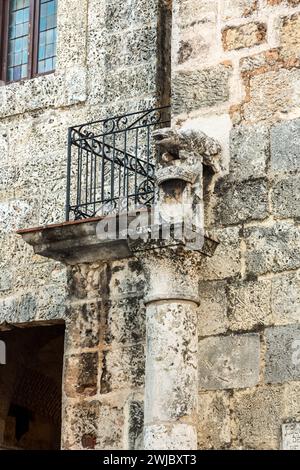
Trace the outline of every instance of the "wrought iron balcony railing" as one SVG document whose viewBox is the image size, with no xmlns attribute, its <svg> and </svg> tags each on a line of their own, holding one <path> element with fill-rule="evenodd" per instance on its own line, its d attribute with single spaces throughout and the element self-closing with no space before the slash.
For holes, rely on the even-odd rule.
<svg viewBox="0 0 300 470">
<path fill-rule="evenodd" d="M 141 206 L 150 206 L 155 198 L 155 168 L 156 150 L 152 136 L 153 129 L 170 126 L 170 107 L 163 107 L 124 115 L 93 122 L 75 127 L 69 128 L 68 151 L 68 165 L 66 219 L 74 218 L 76 220 L 101 216 L 116 212 L 126 212 Z"/>
</svg>

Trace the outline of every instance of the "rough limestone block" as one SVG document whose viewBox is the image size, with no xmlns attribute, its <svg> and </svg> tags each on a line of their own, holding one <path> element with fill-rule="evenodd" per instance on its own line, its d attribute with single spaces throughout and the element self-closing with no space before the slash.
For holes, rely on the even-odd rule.
<svg viewBox="0 0 300 470">
<path fill-rule="evenodd" d="M 244 48 L 249 48 L 266 42 L 267 28 L 265 24 L 256 22 L 253 22 L 238 26 L 230 26 L 223 29 L 222 34 L 222 39 L 224 50 L 232 50 Z"/>
<path fill-rule="evenodd" d="M 103 351 L 102 366 L 102 371 L 100 389 L 102 394 L 106 394 L 112 391 L 117 391 L 123 388 L 129 388 L 142 386 L 144 383 L 145 359 L 144 344 L 137 343 L 131 346 L 121 347 L 117 349 Z"/>
<path fill-rule="evenodd" d="M 193 0 L 186 0 L 182 1 L 177 1 L 178 7 L 178 13 L 175 21 L 182 25 L 190 24 L 190 23 L 194 22 L 195 18 L 201 18 L 207 15 L 212 13 L 216 15 L 218 11 L 218 0 L 203 0 L 200 2 Z"/>
<path fill-rule="evenodd" d="M 288 422 L 292 421 L 296 421 L 300 422 L 300 399 L 299 401 L 300 393 L 300 381 L 293 381 L 284 384 L 284 395 L 283 399 L 284 407 L 283 421 Z"/>
<path fill-rule="evenodd" d="M 238 183 L 230 183 L 225 179 L 219 181 L 215 187 L 215 192 L 218 197 L 215 217 L 217 222 L 223 225 L 230 225 L 257 219 L 263 219 L 267 217 L 268 213 L 268 187 L 267 182 L 263 179 Z"/>
<path fill-rule="evenodd" d="M 259 125 L 247 126 L 241 125 L 232 129 L 230 136 L 230 167 L 229 178 L 235 181 L 241 181 L 249 179 L 264 177 L 266 172 L 266 163 L 269 152 L 269 129 L 265 126 Z"/>
<path fill-rule="evenodd" d="M 269 227 L 249 227 L 244 230 L 244 234 L 246 246 L 246 268 L 248 273 L 261 274 L 269 272 L 280 272 L 289 269 L 294 269 L 300 267 L 300 230 L 298 226 L 287 222 L 279 222 Z"/>
<path fill-rule="evenodd" d="M 277 386 L 259 387 L 251 390 L 239 391 L 235 391 L 231 403 L 233 428 L 232 429 L 232 449 L 248 449 L 259 450 L 278 449 L 280 441 L 280 427 L 282 423 L 283 403 L 283 391 L 282 387 Z"/>
<path fill-rule="evenodd" d="M 32 321 L 38 317 L 40 312 L 38 311 L 37 300 L 35 296 L 30 292 L 22 295 L 21 296 L 18 302 L 17 311 L 15 314 L 17 318 L 17 322 L 20 323 L 26 323 Z M 50 315 L 52 314 L 49 311 Z"/>
<path fill-rule="evenodd" d="M 1 125 L 0 128 L 0 154 L 3 162 L 7 159 L 8 147 L 8 139 L 7 130 L 6 126 Z"/>
<path fill-rule="evenodd" d="M 228 326 L 227 309 L 226 281 L 201 281 L 199 291 L 200 299 L 200 304 L 197 312 L 198 314 L 198 336 L 208 336 L 223 333 L 227 330 Z"/>
<path fill-rule="evenodd" d="M 300 176 L 288 176 L 290 177 L 281 180 L 276 183 L 273 188 L 271 197 L 272 205 L 272 211 L 275 216 L 288 218 L 291 217 L 300 217 Z"/>
<path fill-rule="evenodd" d="M 48 285 L 43 288 L 39 289 L 37 296 L 37 312 L 36 319 L 64 319 L 66 312 L 66 307 L 67 299 L 68 295 L 66 287 L 62 282 L 61 285 L 59 284 Z"/>
<path fill-rule="evenodd" d="M 197 22 L 190 19 L 191 23 L 189 26 L 185 25 L 180 32 L 180 36 L 179 45 L 177 53 L 177 63 L 186 65 L 191 61 L 195 61 L 195 63 L 199 63 L 199 61 L 204 60 L 213 52 L 216 46 L 216 16 L 213 12 L 202 17 L 199 16 Z"/>
<path fill-rule="evenodd" d="M 105 318 L 104 339 L 106 343 L 114 348 L 126 344 L 133 344 L 139 341 L 144 341 L 146 336 L 145 317 L 145 308 L 143 301 L 140 297 L 133 297 L 114 301 L 110 301 L 105 312 Z"/>
<path fill-rule="evenodd" d="M 128 28 L 128 26 L 133 24 L 136 26 L 147 24 L 157 21 L 158 4 L 157 0 L 134 0 L 121 2 L 113 0 L 109 2 L 105 2 L 105 25 L 108 30 L 124 30 Z"/>
<path fill-rule="evenodd" d="M 300 450 L 300 423 L 287 423 L 282 425 L 282 450 Z"/>
<path fill-rule="evenodd" d="M 115 261 L 111 263 L 111 268 L 109 272 L 108 287 L 110 292 L 112 292 L 111 299 L 112 301 L 119 300 L 123 301 L 126 297 L 128 299 L 137 298 L 143 298 L 145 283 L 145 275 L 140 260 L 131 259 L 129 260 L 125 260 Z"/>
<path fill-rule="evenodd" d="M 265 333 L 267 349 L 266 354 L 266 358 L 265 381 L 268 383 L 282 383 L 295 380 L 300 380 L 300 324 L 290 325 L 268 328 Z"/>
<path fill-rule="evenodd" d="M 246 17 L 254 13 L 257 9 L 257 0 L 223 0 L 221 3 L 221 15 L 223 20 L 228 20 L 242 17 Z"/>
<path fill-rule="evenodd" d="M 37 214 L 39 207 L 39 202 L 37 199 L 25 200 L 21 200 L 13 199 L 0 203 L 0 232 L 4 233 L 8 233 L 31 225 L 37 225 Z"/>
<path fill-rule="evenodd" d="M 280 31 L 279 29 L 280 38 L 281 54 L 282 54 L 288 57 L 295 56 L 299 58 L 300 50 L 300 17 L 299 12 L 290 16 L 284 17 L 281 20 Z"/>
<path fill-rule="evenodd" d="M 124 413 L 122 406 L 117 404 L 108 404 L 104 403 L 100 404 L 99 419 L 99 428 L 98 435 L 97 444 L 96 448 L 102 450 L 120 450 L 124 449 L 124 444 L 123 440 L 124 430 L 125 424 Z"/>
<path fill-rule="evenodd" d="M 216 280 L 234 276 L 240 273 L 241 266 L 240 251 L 240 246 L 239 229 L 235 227 L 231 227 L 221 230 L 214 230 L 213 234 L 220 242 L 212 258 L 205 257 L 202 262 L 202 268 L 200 274 L 202 280 Z"/>
<path fill-rule="evenodd" d="M 151 62 L 146 65 L 148 66 L 141 65 L 130 68 L 122 69 L 105 74 L 105 98 L 107 102 L 117 100 L 122 101 L 121 100 L 137 98 L 155 93 L 156 89 L 156 67 Z"/>
<path fill-rule="evenodd" d="M 229 98 L 229 80 L 231 72 L 231 66 L 219 65 L 204 70 L 178 71 L 173 78 L 173 96 L 172 100 L 173 106 L 173 112 L 176 114 L 193 111 L 203 107 L 207 107 L 226 102 Z"/>
<path fill-rule="evenodd" d="M 288 172 L 298 170 L 300 170 L 300 160 L 299 156 L 300 150 L 300 119 L 293 119 L 295 120 L 284 121 L 271 127 L 271 170 L 274 172 Z"/>
<path fill-rule="evenodd" d="M 229 326 L 231 330 L 250 330 L 264 325 L 268 325 L 272 324 L 271 301 L 271 280 L 259 280 L 250 282 L 240 281 L 231 282 L 228 286 L 228 312 Z"/>
<path fill-rule="evenodd" d="M 268 72 L 253 76 L 250 80 L 248 93 L 249 98 L 244 105 L 244 116 L 246 120 L 252 123 L 263 120 L 273 120 L 278 119 L 278 115 L 289 113 L 298 109 L 299 103 L 298 97 L 300 92 L 300 70 L 295 68 L 290 70 L 284 69 Z M 283 139 L 281 144 L 283 147 Z"/>
<path fill-rule="evenodd" d="M 100 405 L 98 401 L 92 400 L 94 401 L 82 401 L 72 404 L 67 401 L 63 405 L 63 413 L 62 444 L 62 448 L 66 450 L 77 450 L 84 449 L 83 443 L 84 437 L 88 436 L 96 441 L 100 430 L 99 429 Z M 100 427 L 103 433 L 104 427 Z"/>
<path fill-rule="evenodd" d="M 97 393 L 98 377 L 98 353 L 84 353 L 75 355 L 67 356 L 65 360 L 64 384 L 64 389 L 67 396 L 73 398 L 84 396 L 93 396 Z"/>
<path fill-rule="evenodd" d="M 99 344 L 101 328 L 101 316 L 103 316 L 103 309 L 105 308 L 101 302 L 90 302 L 92 303 L 78 304 L 73 304 L 68 308 L 66 322 L 66 331 L 65 335 L 66 339 L 66 347 L 69 352 L 71 349 L 90 348 L 97 347 Z"/>
<path fill-rule="evenodd" d="M 254 387 L 258 382 L 259 378 L 259 368 L 260 340 L 258 334 L 243 334 L 245 335 L 210 337 L 199 341 L 199 385 L 201 389 L 210 390 Z"/>
<path fill-rule="evenodd" d="M 0 323 L 8 322 L 14 317 L 16 309 L 17 309 L 17 301 L 16 297 L 7 297 L 5 298 L 0 300 L 0 319 L 1 317 Z"/>
<path fill-rule="evenodd" d="M 158 425 L 147 426 L 144 435 L 145 449 L 148 450 L 181 450 L 192 449 L 196 450 L 197 436 L 195 427 L 188 424 L 176 424 L 172 426 Z"/>
<path fill-rule="evenodd" d="M 9 269 L 4 269 L 2 268 L 0 272 L 0 292 L 2 292 L 9 291 L 11 288 L 13 284 L 12 273 Z"/>
<path fill-rule="evenodd" d="M 300 322 L 300 271 L 284 274 L 272 278 L 272 312 L 275 324 L 284 324 Z"/>
<path fill-rule="evenodd" d="M 203 450 L 214 449 L 220 449 L 225 448 L 229 445 L 231 440 L 230 423 L 230 406 L 228 392 L 216 391 L 218 392 L 205 392 L 199 394 L 198 417 L 198 448 Z"/>
</svg>

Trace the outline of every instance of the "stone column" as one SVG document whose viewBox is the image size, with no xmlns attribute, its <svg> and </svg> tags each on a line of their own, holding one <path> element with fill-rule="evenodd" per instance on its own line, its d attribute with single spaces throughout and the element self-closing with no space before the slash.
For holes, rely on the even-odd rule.
<svg viewBox="0 0 300 470">
<path fill-rule="evenodd" d="M 143 263 L 148 282 L 148 292 L 145 298 L 146 310 L 146 329 L 147 335 L 146 358 L 145 397 L 144 430 L 144 449 L 191 450 L 197 449 L 197 398 L 198 394 L 197 321 L 197 309 L 198 299 L 197 278 L 194 267 L 187 263 L 186 254 L 180 253 L 175 249 L 169 249 L 159 253 L 150 253 L 143 259 Z"/>
</svg>

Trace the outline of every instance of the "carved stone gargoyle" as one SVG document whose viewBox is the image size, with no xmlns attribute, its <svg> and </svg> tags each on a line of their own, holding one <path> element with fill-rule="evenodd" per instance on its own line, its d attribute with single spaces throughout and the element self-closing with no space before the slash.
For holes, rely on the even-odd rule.
<svg viewBox="0 0 300 470">
<path fill-rule="evenodd" d="M 221 148 L 219 143 L 201 131 L 197 131 L 190 129 L 163 128 L 154 131 L 152 135 L 157 144 L 163 151 L 161 162 L 166 164 L 170 162 L 178 159 L 182 161 L 195 157 L 202 161 L 203 164 L 212 168 L 212 170 L 216 173 L 220 171 L 219 162 L 219 156 L 221 152 Z"/>
<path fill-rule="evenodd" d="M 219 158 L 221 151 L 219 143 L 202 132 L 189 129 L 164 128 L 153 131 L 153 137 L 157 145 L 161 150 L 161 156 L 157 165 L 156 176 L 159 192 L 158 203 L 159 209 L 158 211 L 160 220 L 156 220 L 157 224 L 170 219 L 175 223 L 180 222 L 183 218 L 185 224 L 190 227 L 195 233 L 202 234 L 204 239 L 205 230 L 204 215 L 203 192 L 203 165 L 208 166 L 216 173 L 220 171 L 219 162 Z"/>
</svg>

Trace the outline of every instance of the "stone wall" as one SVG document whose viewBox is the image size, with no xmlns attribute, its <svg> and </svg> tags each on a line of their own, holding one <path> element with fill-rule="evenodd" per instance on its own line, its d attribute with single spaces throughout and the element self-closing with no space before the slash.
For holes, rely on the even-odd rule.
<svg viewBox="0 0 300 470">
<path fill-rule="evenodd" d="M 68 127 L 74 125 L 162 104 L 167 100 L 168 85 L 163 86 L 164 72 L 168 67 L 167 61 L 162 61 L 160 49 L 162 45 L 160 22 L 168 5 L 159 0 L 79 0 L 58 0 L 58 47 L 57 68 L 56 73 L 18 83 L 0 86 L 0 325 L 7 323 L 33 324 L 37 322 L 52 323 L 62 319 L 66 322 L 65 366 L 63 446 L 67 448 L 134 448 L 142 427 L 140 394 L 143 384 L 143 309 L 139 308 L 141 291 L 135 296 L 129 284 L 128 293 L 120 292 L 120 297 L 111 299 L 105 293 L 110 276 L 105 274 L 102 280 L 92 280 L 93 292 L 87 291 L 87 304 L 83 309 L 79 308 L 85 298 L 78 286 L 78 293 L 72 290 L 72 303 L 67 302 L 68 288 L 68 275 L 63 265 L 34 255 L 32 249 L 14 233 L 18 229 L 62 222 L 65 218 L 67 135 Z M 115 272 L 122 271 L 123 266 L 111 266 L 111 283 Z M 131 267 L 125 266 L 125 277 L 132 278 Z"/>
<path fill-rule="evenodd" d="M 213 258 L 204 260 L 200 285 L 201 303 L 199 310 L 199 448 L 266 449 L 280 449 L 282 424 L 300 420 L 300 366 L 297 357 L 300 335 L 300 232 L 299 228 L 300 198 L 300 109 L 299 104 L 300 2 L 296 0 L 230 0 L 212 1 L 176 0 L 175 15 L 172 88 L 174 121 L 185 127 L 200 128 L 223 143 L 222 173 L 208 181 L 206 199 L 206 221 L 208 229 L 221 240 Z"/>
<path fill-rule="evenodd" d="M 198 311 L 199 343 L 199 448 L 277 449 L 281 447 L 281 424 L 300 421 L 300 365 L 294 354 L 300 335 L 300 233 L 299 229 L 300 71 L 300 1 L 294 0 L 173 0 L 172 99 L 174 123 L 201 130 L 220 141 L 223 147 L 221 173 L 206 179 L 206 228 L 221 241 L 215 254 L 203 262 L 200 283 L 201 304 Z M 67 322 L 63 400 L 63 448 L 137 448 L 142 446 L 144 363 L 144 308 L 142 303 L 144 280 L 137 262 L 113 262 L 101 267 L 82 265 L 72 275 L 79 282 L 71 283 L 62 265 L 33 255 L 31 248 L 15 235 L 16 229 L 60 222 L 64 217 L 67 126 L 156 104 L 166 96 L 161 66 L 168 68 L 159 51 L 163 39 L 157 37 L 157 26 L 164 16 L 157 7 L 171 2 L 148 1 L 82 0 L 78 9 L 76 0 L 59 0 L 59 23 L 58 64 L 56 73 L 0 88 L 0 323 L 25 323 L 63 319 Z M 69 291 L 71 298 L 66 306 L 66 296 Z"/>
</svg>

